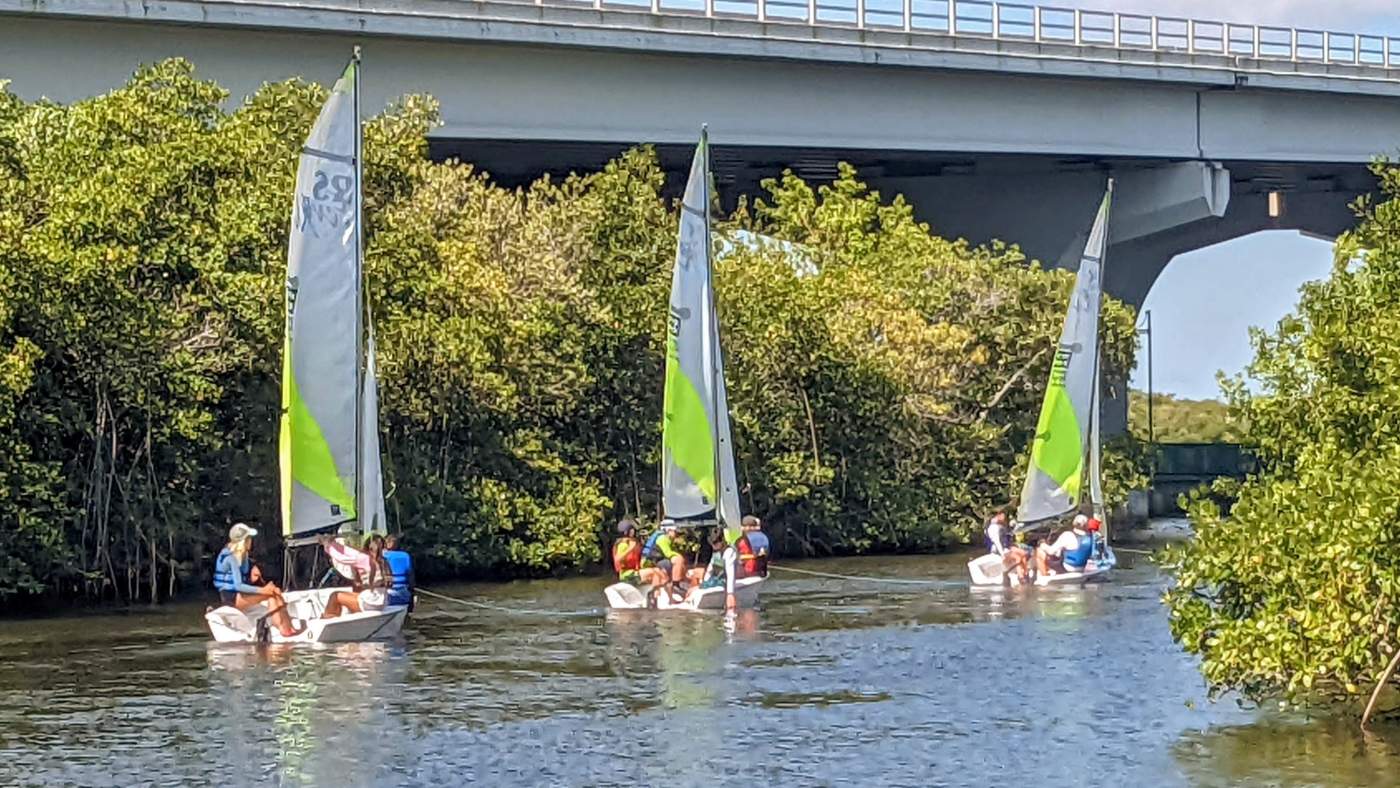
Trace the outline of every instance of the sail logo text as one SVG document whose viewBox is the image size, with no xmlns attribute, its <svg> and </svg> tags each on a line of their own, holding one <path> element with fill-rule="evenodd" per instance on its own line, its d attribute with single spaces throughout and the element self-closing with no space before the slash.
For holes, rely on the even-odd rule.
<svg viewBox="0 0 1400 788">
<path fill-rule="evenodd" d="M 1078 343 L 1060 345 L 1056 351 L 1052 364 L 1049 385 L 1053 387 L 1064 387 L 1070 363 L 1075 353 L 1082 349 Z"/>
<path fill-rule="evenodd" d="M 354 222 L 354 178 L 348 175 L 330 175 L 318 169 L 315 174 L 310 194 L 302 193 L 298 206 L 298 229 L 317 238 L 337 236 Z"/>
</svg>

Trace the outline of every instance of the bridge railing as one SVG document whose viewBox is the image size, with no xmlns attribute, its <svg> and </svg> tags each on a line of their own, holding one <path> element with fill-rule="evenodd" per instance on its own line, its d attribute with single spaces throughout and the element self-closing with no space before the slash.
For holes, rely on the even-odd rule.
<svg viewBox="0 0 1400 788">
<path fill-rule="evenodd" d="M 1119 49 L 1288 61 L 1302 63 L 1400 68 L 1400 36 L 1378 35 L 1104 11 L 987 0 L 577 0 L 533 0 L 537 5 L 590 6 L 599 9 L 637 9 L 659 14 L 702 15 L 708 18 L 741 19 L 887 31 L 900 31 L 1028 43 L 1110 47 Z"/>
</svg>

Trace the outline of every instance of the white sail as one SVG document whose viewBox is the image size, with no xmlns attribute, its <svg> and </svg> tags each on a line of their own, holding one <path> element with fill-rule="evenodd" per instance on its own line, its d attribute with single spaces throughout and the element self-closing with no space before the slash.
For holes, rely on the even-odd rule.
<svg viewBox="0 0 1400 788">
<path fill-rule="evenodd" d="M 377 390 L 377 369 L 372 321 L 370 323 L 366 348 L 362 403 L 360 490 L 359 500 L 361 509 L 360 526 L 363 533 L 387 534 L 387 525 L 380 450 Z"/>
<path fill-rule="evenodd" d="M 711 244 L 708 216 L 710 202 L 707 135 L 703 132 L 694 157 L 682 205 L 678 248 L 673 273 L 669 314 L 664 404 L 662 477 L 664 514 L 677 520 L 716 518 L 737 529 L 740 516 L 732 450 L 711 267 Z"/>
<path fill-rule="evenodd" d="M 1110 180 L 1084 249 L 1038 421 L 1026 479 L 1021 496 L 1017 519 L 1026 526 L 1069 513 L 1079 505 L 1088 449 L 1091 414 L 1097 410 L 1098 325 L 1102 294 L 1102 267 L 1106 245 L 1112 186 Z"/>
<path fill-rule="evenodd" d="M 289 536 L 356 519 L 357 449 L 360 332 L 359 309 L 359 178 L 355 159 L 358 147 L 358 119 L 356 95 L 358 61 L 353 59 L 334 87 L 306 141 L 298 164 L 288 252 L 280 452 L 283 531 Z"/>
<path fill-rule="evenodd" d="M 718 438 L 718 461 L 719 485 L 718 518 L 725 529 L 733 534 L 741 529 L 742 514 L 740 506 L 727 399 L 727 389 L 723 372 L 722 353 L 718 332 L 718 319 L 712 317 L 714 358 L 715 363 L 716 421 L 715 433 Z"/>
<path fill-rule="evenodd" d="M 1090 497 L 1095 518 L 1106 524 L 1106 506 L 1102 488 L 1101 447 L 1100 425 L 1102 385 L 1101 374 L 1101 360 L 1096 352 L 1096 359 L 1094 381 L 1094 398 L 1090 418 L 1089 453 L 1089 463 L 1088 474 L 1090 482 Z"/>
</svg>

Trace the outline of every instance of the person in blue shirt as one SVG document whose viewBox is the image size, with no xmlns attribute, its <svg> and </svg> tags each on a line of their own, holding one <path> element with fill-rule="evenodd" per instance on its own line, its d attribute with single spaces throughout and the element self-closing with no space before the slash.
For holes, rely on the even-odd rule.
<svg viewBox="0 0 1400 788">
<path fill-rule="evenodd" d="M 414 590 L 416 583 L 411 556 L 405 551 L 398 549 L 398 536 L 390 535 L 385 538 L 385 548 L 383 556 L 389 567 L 392 577 L 392 582 L 387 603 L 392 606 L 407 605 L 411 612 L 414 606 Z"/>
<path fill-rule="evenodd" d="M 216 557 L 213 582 L 223 604 L 244 611 L 264 603 L 268 609 L 267 618 L 284 637 L 292 637 L 304 630 L 293 626 L 282 592 L 275 583 L 269 582 L 256 585 L 261 579 L 260 573 L 253 565 L 250 557 L 252 538 L 258 532 L 244 523 L 237 523 L 230 528 L 227 544 Z"/>
</svg>

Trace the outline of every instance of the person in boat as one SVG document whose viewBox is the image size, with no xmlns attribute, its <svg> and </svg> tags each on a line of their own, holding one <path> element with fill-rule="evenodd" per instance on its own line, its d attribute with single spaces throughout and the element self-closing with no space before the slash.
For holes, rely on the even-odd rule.
<svg viewBox="0 0 1400 788">
<path fill-rule="evenodd" d="M 710 544 L 713 551 L 710 561 L 704 571 L 703 578 L 691 588 L 687 595 L 687 600 L 708 589 L 723 587 L 726 593 L 725 608 L 729 612 L 737 609 L 737 598 L 735 592 L 735 582 L 741 575 L 740 549 L 734 544 L 728 544 L 723 528 L 715 528 L 710 535 Z"/>
<path fill-rule="evenodd" d="M 337 591 L 332 593 L 321 617 L 325 619 L 338 617 L 346 612 L 354 613 L 383 610 L 388 604 L 388 592 L 391 585 L 392 572 L 384 558 L 384 538 L 376 534 L 370 536 L 366 542 L 364 550 L 357 550 L 332 539 L 329 535 L 323 535 L 320 540 L 323 548 L 333 561 L 353 568 L 356 578 L 350 591 Z"/>
<path fill-rule="evenodd" d="M 617 538 L 612 547 L 613 565 L 620 582 L 629 583 L 635 586 L 649 585 L 655 590 L 667 585 L 669 579 L 665 572 L 655 566 L 643 566 L 643 545 L 638 537 L 636 523 L 628 517 L 617 523 Z"/>
<path fill-rule="evenodd" d="M 1036 569 L 1043 576 L 1053 573 L 1074 572 L 1084 572 L 1093 553 L 1093 539 L 1085 528 L 1089 518 L 1081 514 L 1074 518 L 1071 528 L 1064 531 L 1053 541 L 1038 547 L 1036 555 Z"/>
<path fill-rule="evenodd" d="M 409 553 L 399 549 L 399 541 L 396 535 L 385 536 L 383 556 L 391 575 L 391 583 L 388 594 L 388 605 L 393 606 L 407 606 L 412 613 L 415 603 L 414 592 L 416 581 L 411 557 Z"/>
<path fill-rule="evenodd" d="M 250 556 L 253 537 L 257 535 L 257 530 L 243 523 L 236 523 L 230 528 L 227 545 L 217 555 L 214 572 L 214 586 L 219 593 L 222 604 L 244 611 L 264 603 L 268 607 L 267 619 L 285 637 L 292 637 L 304 630 L 294 626 L 281 591 L 274 582 L 262 582 L 260 570 L 254 566 Z"/>
<path fill-rule="evenodd" d="M 989 545 L 990 553 L 1001 558 L 1004 571 L 1015 571 L 1023 582 L 1029 581 L 1030 557 L 1023 541 L 1018 542 L 1006 510 L 998 508 L 990 517 L 985 531 Z"/>
<path fill-rule="evenodd" d="M 760 519 L 753 515 L 745 515 L 741 522 L 744 536 L 751 551 L 752 559 L 745 568 L 746 576 L 767 576 L 770 547 L 768 536 L 762 531 L 762 524 Z M 746 560 L 742 554 L 741 549 L 741 560 Z"/>
<path fill-rule="evenodd" d="M 1096 517 L 1089 515 L 1085 528 L 1092 540 L 1092 558 L 1097 561 L 1105 559 L 1106 553 L 1107 543 L 1102 533 L 1102 522 Z"/>
<path fill-rule="evenodd" d="M 643 567 L 654 568 L 660 571 L 668 584 L 668 589 L 673 595 L 678 592 L 679 586 L 687 578 L 687 564 L 685 555 L 676 547 L 675 543 L 678 527 L 674 520 L 667 518 L 662 521 L 660 528 L 649 537 L 643 548 Z"/>
</svg>

